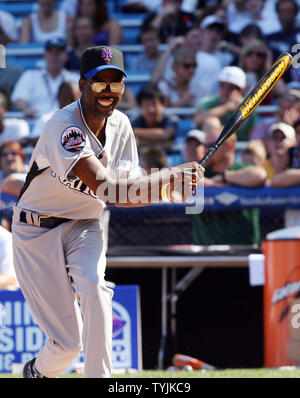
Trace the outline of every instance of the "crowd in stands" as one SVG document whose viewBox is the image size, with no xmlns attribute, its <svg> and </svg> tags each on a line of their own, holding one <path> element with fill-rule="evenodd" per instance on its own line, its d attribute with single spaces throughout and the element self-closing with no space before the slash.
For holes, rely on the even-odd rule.
<svg viewBox="0 0 300 398">
<path fill-rule="evenodd" d="M 137 43 L 142 49 L 136 53 L 125 50 L 128 77 L 143 73 L 149 76 L 148 81 L 136 89 L 128 83 L 119 109 L 130 116 L 140 155 L 140 164 L 147 172 L 173 164 L 174 154 L 182 160 L 190 161 L 201 159 L 208 147 L 216 138 L 240 102 L 255 85 L 281 52 L 287 51 L 293 54 L 293 47 L 300 39 L 300 0 L 118 0 L 119 13 L 115 14 L 109 4 L 111 0 L 37 0 L 37 7 L 21 18 L 0 8 L 0 44 L 5 46 L 37 43 L 43 46 L 42 67 L 30 69 L 7 58 L 5 68 L 0 68 L 0 188 L 3 207 L 17 196 L 24 181 L 31 152 L 47 121 L 55 111 L 78 99 L 80 95 L 78 88 L 80 58 L 85 49 L 94 45 L 126 46 L 125 28 L 119 16 L 134 15 L 140 22 Z M 261 113 L 257 109 L 235 135 L 223 145 L 208 164 L 205 174 L 205 187 L 243 186 L 252 187 L 268 186 L 281 187 L 300 185 L 300 68 L 293 66 L 261 104 L 273 108 L 272 112 Z M 260 243 L 258 209 L 240 211 L 235 217 L 228 213 L 225 223 L 228 228 L 218 229 L 219 235 L 214 232 L 220 216 L 209 212 L 193 218 L 194 243 L 206 244 L 229 243 Z M 246 242 L 232 236 L 233 226 L 230 222 L 243 224 L 248 232 Z M 2 209 L 0 241 L 7 239 L 5 230 L 10 230 L 10 219 Z M 193 113 L 178 113 L 178 108 L 188 111 L 192 109 Z M 237 153 L 237 143 L 243 144 L 243 150 Z M 8 268 L 0 265 L 0 271 L 5 273 Z M 190 121 L 189 128 L 180 128 Z M 204 218 L 210 219 L 203 228 Z"/>
</svg>

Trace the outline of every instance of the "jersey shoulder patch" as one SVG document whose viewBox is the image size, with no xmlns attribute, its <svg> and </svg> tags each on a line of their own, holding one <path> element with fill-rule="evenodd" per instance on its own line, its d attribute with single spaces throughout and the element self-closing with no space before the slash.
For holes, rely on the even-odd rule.
<svg viewBox="0 0 300 398">
<path fill-rule="evenodd" d="M 69 151 L 70 152 L 81 152 L 84 148 L 86 144 L 86 134 L 83 130 L 76 126 L 69 126 L 62 132 L 61 137 L 61 144 L 65 150 Z"/>
</svg>

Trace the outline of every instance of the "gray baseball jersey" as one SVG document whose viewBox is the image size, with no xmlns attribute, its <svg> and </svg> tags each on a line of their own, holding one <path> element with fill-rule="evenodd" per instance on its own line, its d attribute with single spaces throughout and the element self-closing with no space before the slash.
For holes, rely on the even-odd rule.
<svg viewBox="0 0 300 398">
<path fill-rule="evenodd" d="M 135 139 L 128 117 L 117 110 L 107 119 L 106 130 L 106 140 L 104 148 L 88 126 L 83 115 L 80 101 L 77 101 L 60 110 L 56 111 L 46 125 L 33 152 L 29 166 L 28 181 L 25 185 L 18 206 L 23 208 L 35 211 L 42 214 L 73 219 L 89 219 L 101 217 L 105 203 L 99 198 L 78 178 L 72 174 L 72 169 L 80 158 L 88 157 L 94 154 L 98 157 L 108 171 L 116 173 L 121 177 L 129 175 L 135 171 L 138 166 L 138 157 Z"/>
<path fill-rule="evenodd" d="M 66 369 L 78 355 L 83 343 L 84 351 L 84 367 L 85 377 L 109 377 L 111 372 L 112 332 L 112 290 L 107 287 L 104 280 L 106 264 L 105 219 L 104 214 L 105 203 L 99 198 L 71 171 L 80 158 L 96 155 L 109 172 L 115 172 L 122 176 L 134 172 L 139 163 L 134 135 L 128 118 L 116 109 L 106 121 L 105 133 L 106 139 L 104 148 L 89 128 L 84 118 L 79 100 L 56 112 L 47 123 L 33 152 L 27 176 L 18 204 L 14 207 L 13 228 L 14 261 L 17 278 L 25 298 L 37 322 L 49 338 L 37 355 L 35 365 L 37 370 L 46 377 L 56 377 Z M 72 219 L 50 229 L 30 224 L 30 217 L 33 221 L 36 214 Z M 25 208 L 26 215 L 26 222 L 20 217 Z M 74 298 L 74 294 L 81 307 L 81 314 Z"/>
</svg>

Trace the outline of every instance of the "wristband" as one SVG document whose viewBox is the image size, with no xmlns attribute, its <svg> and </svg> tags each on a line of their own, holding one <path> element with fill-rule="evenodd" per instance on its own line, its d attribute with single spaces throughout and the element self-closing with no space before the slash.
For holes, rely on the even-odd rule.
<svg viewBox="0 0 300 398">
<path fill-rule="evenodd" d="M 166 183 L 168 184 L 163 185 L 161 189 L 161 196 L 162 200 L 166 202 L 170 202 L 170 199 L 167 191 L 169 187 L 170 183 Z"/>
<path fill-rule="evenodd" d="M 225 171 L 221 173 L 222 181 L 225 183 L 227 183 L 226 174 L 225 176 L 226 169 Z"/>
</svg>

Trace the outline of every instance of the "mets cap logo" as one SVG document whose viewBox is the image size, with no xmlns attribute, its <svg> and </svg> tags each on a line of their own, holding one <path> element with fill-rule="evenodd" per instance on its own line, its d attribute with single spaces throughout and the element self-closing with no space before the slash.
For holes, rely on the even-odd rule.
<svg viewBox="0 0 300 398">
<path fill-rule="evenodd" d="M 112 57 L 112 53 L 110 49 L 103 47 L 105 48 L 101 48 L 101 54 L 102 58 L 106 61 L 110 61 Z"/>
<path fill-rule="evenodd" d="M 86 142 L 86 134 L 79 127 L 75 126 L 70 126 L 64 130 L 61 136 L 61 144 L 65 150 L 69 151 L 70 152 L 78 152 L 82 151 L 85 146 Z"/>
</svg>

